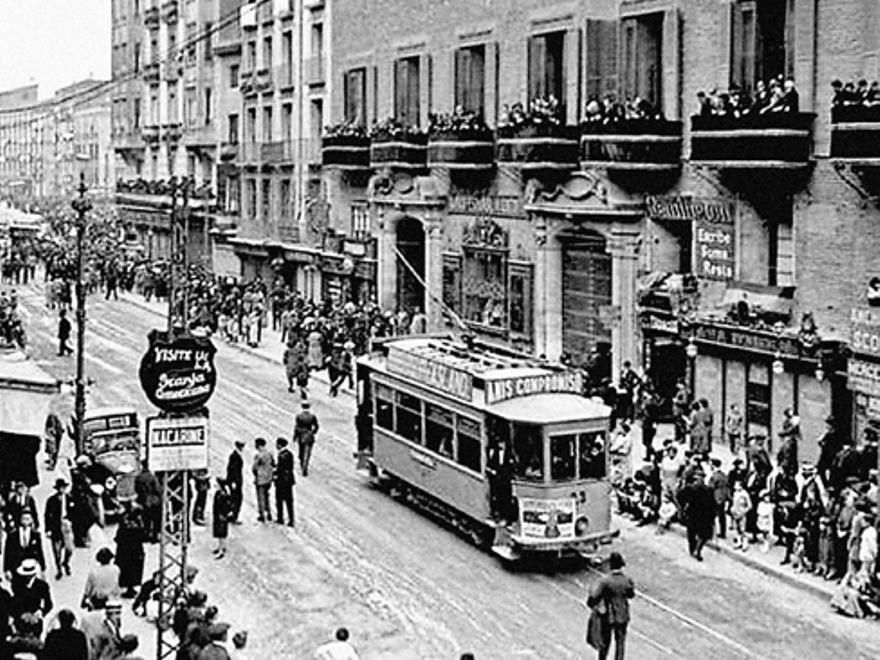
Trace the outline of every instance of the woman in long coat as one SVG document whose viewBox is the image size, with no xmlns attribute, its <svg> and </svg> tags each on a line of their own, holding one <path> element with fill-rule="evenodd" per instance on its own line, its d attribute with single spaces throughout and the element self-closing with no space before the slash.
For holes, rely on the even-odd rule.
<svg viewBox="0 0 880 660">
<path fill-rule="evenodd" d="M 221 559 L 225 556 L 226 546 L 226 539 L 228 536 L 229 522 L 231 514 L 231 495 L 226 480 L 222 478 L 216 478 L 217 488 L 215 489 L 212 510 L 212 535 L 217 541 L 217 546 L 213 552 L 217 559 Z"/>
<path fill-rule="evenodd" d="M 133 505 L 126 508 L 121 518 L 115 539 L 117 544 L 116 563 L 120 568 L 119 585 L 123 590 L 123 598 L 133 598 L 136 594 L 135 588 L 143 582 L 144 556 L 144 525 L 140 507 Z"/>
</svg>

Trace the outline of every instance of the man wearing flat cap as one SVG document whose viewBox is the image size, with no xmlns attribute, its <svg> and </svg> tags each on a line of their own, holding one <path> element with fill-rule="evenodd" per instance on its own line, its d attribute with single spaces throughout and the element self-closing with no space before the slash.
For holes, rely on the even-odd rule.
<svg viewBox="0 0 880 660">
<path fill-rule="evenodd" d="M 232 660 L 226 645 L 230 624 L 219 622 L 210 625 L 207 630 L 207 634 L 210 641 L 199 653 L 196 660 Z"/>
<path fill-rule="evenodd" d="M 62 476 L 55 480 L 55 491 L 46 501 L 44 517 L 46 533 L 50 540 L 56 567 L 56 579 L 62 579 L 62 570 L 69 576 L 71 572 L 69 563 L 73 552 L 73 538 L 72 523 L 74 516 L 73 500 L 67 491 L 68 483 Z"/>
</svg>

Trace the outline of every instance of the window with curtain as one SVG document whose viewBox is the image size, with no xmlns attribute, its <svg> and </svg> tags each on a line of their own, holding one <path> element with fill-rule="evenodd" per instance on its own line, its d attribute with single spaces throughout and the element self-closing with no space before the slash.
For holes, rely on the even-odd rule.
<svg viewBox="0 0 880 660">
<path fill-rule="evenodd" d="M 459 107 L 468 112 L 473 112 L 482 116 L 484 112 L 485 86 L 485 45 L 476 45 L 458 49 L 455 54 L 455 106 Z"/>
<path fill-rule="evenodd" d="M 345 121 L 353 124 L 364 126 L 366 125 L 366 68 L 362 67 L 345 72 L 344 77 L 343 93 L 344 99 L 344 117 Z"/>
<path fill-rule="evenodd" d="M 419 126 L 420 122 L 420 65 L 418 55 L 399 59 L 395 63 L 395 118 L 406 126 Z"/>
</svg>

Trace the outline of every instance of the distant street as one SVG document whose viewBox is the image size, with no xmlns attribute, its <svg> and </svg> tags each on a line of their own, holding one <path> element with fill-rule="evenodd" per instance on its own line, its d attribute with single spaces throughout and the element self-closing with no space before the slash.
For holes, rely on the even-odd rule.
<svg viewBox="0 0 880 660">
<path fill-rule="evenodd" d="M 480 659 L 545 658 L 549 660 L 593 657 L 584 641 L 586 588 L 596 575 L 584 568 L 542 573 L 505 570 L 497 560 L 427 518 L 371 488 L 354 469 L 353 400 L 346 394 L 330 399 L 323 384 L 313 381 L 314 408 L 322 424 L 309 478 L 296 477 L 297 528 L 257 523 L 253 489 L 246 486 L 242 526 L 232 528 L 227 558 L 218 562 L 211 557 L 210 528 L 196 528 L 192 558 L 201 571 L 197 584 L 220 609 L 220 619 L 251 632 L 248 658 L 305 658 L 340 625 L 347 626 L 363 659 L 454 659 L 467 650 Z M 628 658 L 654 658 L 811 660 L 880 657 L 880 630 L 875 623 L 849 620 L 832 613 L 826 603 L 710 551 L 701 565 L 688 557 L 684 538 L 626 526 L 617 544 L 641 594 L 634 602 Z M 246 476 L 255 437 L 289 436 L 299 397 L 287 393 L 281 366 L 218 342 L 218 386 L 211 403 L 211 473 L 221 474 L 235 439 L 247 440 Z M 96 381 L 90 405 L 133 403 L 146 415 L 154 412 L 137 383 L 137 369 L 149 329 L 163 325 L 163 317 L 125 301 L 107 303 L 95 296 L 88 309 L 87 374 Z M 57 377 L 69 378 L 74 372 L 74 358 L 55 358 L 56 317 L 45 309 L 41 290 L 18 286 L 26 328 L 37 361 Z M 77 606 L 83 571 L 64 587 L 69 607 Z M 151 635 L 140 651 L 149 658 L 155 641 Z M 124 622 L 134 618 L 126 609 Z"/>
</svg>

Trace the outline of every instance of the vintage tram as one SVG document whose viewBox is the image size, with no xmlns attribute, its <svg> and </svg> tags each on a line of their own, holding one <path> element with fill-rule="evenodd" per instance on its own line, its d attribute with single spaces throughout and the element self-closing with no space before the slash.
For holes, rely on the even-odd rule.
<svg viewBox="0 0 880 660">
<path fill-rule="evenodd" d="M 503 348 L 469 339 L 460 342 L 450 337 L 415 336 L 383 340 L 357 362 L 357 391 L 358 467 L 367 470 L 373 479 L 456 527 L 506 560 L 537 554 L 593 556 L 618 533 L 611 528 L 610 485 L 607 476 L 607 437 L 610 409 L 582 395 L 582 374 Z"/>
</svg>

